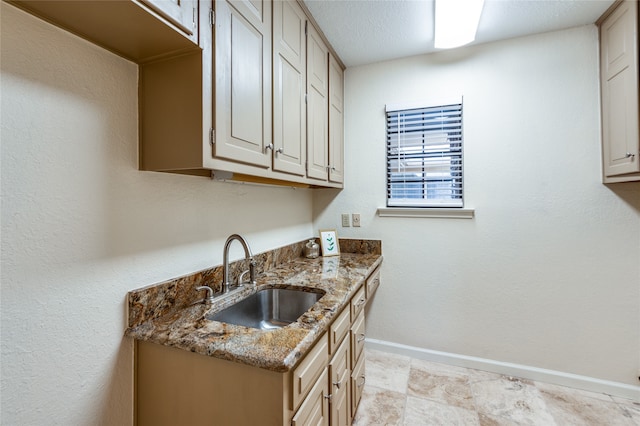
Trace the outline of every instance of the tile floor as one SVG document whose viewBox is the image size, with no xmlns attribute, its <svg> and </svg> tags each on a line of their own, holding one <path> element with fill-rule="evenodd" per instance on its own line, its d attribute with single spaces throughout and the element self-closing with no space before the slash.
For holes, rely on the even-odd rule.
<svg viewBox="0 0 640 426">
<path fill-rule="evenodd" d="M 362 399 L 353 424 L 359 426 L 384 425 L 469 425 L 491 426 L 518 425 L 539 425 L 640 426 L 640 403 L 625 399 L 486 372 L 434 363 L 399 355 L 366 349 L 366 382 Z"/>
</svg>

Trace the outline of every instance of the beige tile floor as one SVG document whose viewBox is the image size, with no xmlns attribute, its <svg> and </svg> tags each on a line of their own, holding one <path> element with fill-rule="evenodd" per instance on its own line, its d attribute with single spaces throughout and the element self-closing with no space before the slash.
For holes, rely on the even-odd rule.
<svg viewBox="0 0 640 426">
<path fill-rule="evenodd" d="M 383 425 L 465 425 L 495 426 L 512 425 L 572 426 L 576 425 L 603 426 L 640 426 L 640 404 L 627 399 L 589 392 L 486 372 L 434 363 L 405 356 L 366 349 L 366 381 L 362 399 L 353 424 L 358 426 Z"/>
</svg>

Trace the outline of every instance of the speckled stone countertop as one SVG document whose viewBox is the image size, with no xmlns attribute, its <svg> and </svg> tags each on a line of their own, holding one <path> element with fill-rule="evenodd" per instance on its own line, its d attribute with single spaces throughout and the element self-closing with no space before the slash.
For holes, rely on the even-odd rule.
<svg viewBox="0 0 640 426">
<path fill-rule="evenodd" d="M 195 291 L 195 286 L 219 284 L 220 266 L 210 269 L 129 292 L 129 327 L 124 334 L 128 337 L 174 347 L 205 355 L 258 367 L 278 372 L 285 372 L 291 370 L 319 337 L 326 331 L 333 320 L 348 303 L 350 299 L 369 274 L 382 262 L 381 243 L 376 240 L 350 240 L 340 239 L 341 255 L 334 257 L 307 259 L 301 256 L 304 241 L 254 256 L 258 263 L 257 288 L 246 288 L 233 298 L 211 304 L 197 303 L 204 295 Z M 309 290 L 321 290 L 326 293 L 297 321 L 282 328 L 273 330 L 261 330 L 214 321 L 206 318 L 261 288 L 283 288 L 305 288 Z M 232 275 L 242 270 L 242 261 L 237 261 L 238 265 L 232 265 Z"/>
</svg>

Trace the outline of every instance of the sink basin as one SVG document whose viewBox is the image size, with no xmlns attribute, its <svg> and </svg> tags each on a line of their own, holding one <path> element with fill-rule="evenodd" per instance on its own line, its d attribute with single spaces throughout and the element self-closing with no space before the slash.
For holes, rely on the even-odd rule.
<svg viewBox="0 0 640 426">
<path fill-rule="evenodd" d="M 320 299 L 324 293 L 312 292 L 294 289 L 283 289 L 272 288 L 261 290 L 225 309 L 208 317 L 207 319 L 264 330 L 281 328 L 295 321 Z"/>
</svg>

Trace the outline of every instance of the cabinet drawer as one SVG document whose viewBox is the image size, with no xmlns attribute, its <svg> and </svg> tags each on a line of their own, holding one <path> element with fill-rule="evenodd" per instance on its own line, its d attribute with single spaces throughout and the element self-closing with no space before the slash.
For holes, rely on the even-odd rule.
<svg viewBox="0 0 640 426">
<path fill-rule="evenodd" d="M 353 324 L 351 328 L 351 350 L 352 366 L 357 363 L 364 348 L 365 338 L 365 319 L 364 312 L 361 312 Z"/>
<path fill-rule="evenodd" d="M 351 375 L 351 413 L 352 417 L 355 416 L 356 411 L 359 403 L 361 399 L 364 386 L 365 382 L 365 367 L 364 356 L 360 358 L 360 359 L 354 368 Z"/>
<path fill-rule="evenodd" d="M 380 283 L 380 267 L 379 267 L 367 278 L 365 288 L 366 292 L 366 296 L 367 302 L 371 298 L 377 289 Z"/>
<path fill-rule="evenodd" d="M 347 335 L 349 331 L 350 325 L 350 309 L 344 309 L 343 311 L 333 323 L 331 324 L 329 334 L 329 348 L 331 354 L 335 353 L 343 339 Z"/>
<path fill-rule="evenodd" d="M 326 396 L 329 394 L 328 383 L 328 373 L 326 368 L 325 368 L 299 409 L 292 419 L 291 426 L 305 426 L 310 425 L 329 426 L 329 400 Z"/>
<path fill-rule="evenodd" d="M 365 286 L 362 286 L 355 294 L 351 300 L 350 309 L 351 307 L 351 322 L 353 323 L 359 314 L 362 310 L 366 302 L 365 291 Z"/>
<path fill-rule="evenodd" d="M 297 408 L 314 384 L 317 378 L 328 363 L 328 339 L 326 333 L 292 372 L 292 409 Z"/>
</svg>

